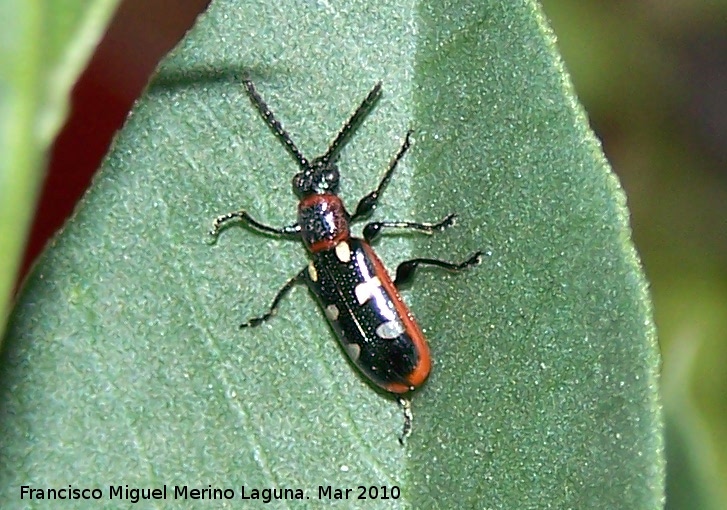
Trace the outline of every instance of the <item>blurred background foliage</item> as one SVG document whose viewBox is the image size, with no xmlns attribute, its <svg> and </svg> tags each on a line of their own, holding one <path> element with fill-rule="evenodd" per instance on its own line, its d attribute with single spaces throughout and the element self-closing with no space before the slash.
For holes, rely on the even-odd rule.
<svg viewBox="0 0 727 510">
<path fill-rule="evenodd" d="M 628 195 L 635 241 L 650 281 L 663 358 L 662 392 L 667 426 L 667 509 L 725 509 L 727 493 L 727 342 L 727 0 L 542 0 L 576 89 L 607 154 Z M 134 100 L 139 95 L 158 60 L 177 42 L 209 0 L 125 0 L 88 68 L 73 92 L 73 113 L 53 149 L 52 160 L 25 261 L 25 270 L 74 207 Z"/>
</svg>

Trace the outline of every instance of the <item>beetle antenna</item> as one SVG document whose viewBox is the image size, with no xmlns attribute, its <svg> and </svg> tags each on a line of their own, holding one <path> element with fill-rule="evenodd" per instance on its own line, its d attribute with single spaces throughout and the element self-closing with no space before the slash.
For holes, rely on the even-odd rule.
<svg viewBox="0 0 727 510">
<path fill-rule="evenodd" d="M 253 83 L 250 79 L 244 78 L 243 82 L 247 90 L 249 96 L 252 102 L 268 125 L 283 143 L 291 155 L 295 158 L 302 170 L 308 170 L 310 167 L 310 162 L 297 147 L 286 130 L 284 129 L 282 125 L 275 117 L 273 113 L 266 103 L 258 93 Z"/>
<path fill-rule="evenodd" d="M 378 81 L 374 86 L 356 110 L 343 126 L 335 138 L 331 143 L 326 153 L 318 159 L 324 163 L 336 160 L 341 150 L 364 119 L 375 105 L 381 96 L 382 82 Z"/>
</svg>

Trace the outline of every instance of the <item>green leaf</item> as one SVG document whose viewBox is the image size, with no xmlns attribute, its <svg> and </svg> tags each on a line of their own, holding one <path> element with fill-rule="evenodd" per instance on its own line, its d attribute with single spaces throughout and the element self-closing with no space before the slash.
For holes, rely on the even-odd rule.
<svg viewBox="0 0 727 510">
<path fill-rule="evenodd" d="M 0 5 L 2 43 L 0 47 L 0 335 L 4 330 L 11 294 L 17 278 L 17 271 L 35 206 L 38 191 L 44 175 L 46 154 L 68 111 L 70 90 L 89 58 L 117 4 L 116 0 L 52 1 L 3 0 Z"/>
<path fill-rule="evenodd" d="M 574 96 L 539 8 L 530 2 L 428 3 L 264 3 L 253 7 L 217 0 L 164 65 L 129 120 L 78 214 L 30 278 L 10 326 L 4 360 L 0 454 L 13 469 L 0 478 L 0 502 L 18 504 L 19 487 L 100 487 L 107 502 L 110 486 L 228 488 L 235 489 L 298 487 L 317 503 L 318 487 L 399 486 L 400 498 L 366 502 L 368 508 L 655 508 L 662 504 L 663 468 L 661 417 L 657 394 L 658 357 L 645 282 L 630 238 L 624 197 Z M 281 226 L 293 222 L 296 202 L 289 183 L 297 167 L 251 106 L 239 79 L 248 74 L 306 156 L 319 155 L 374 83 L 383 79 L 385 95 L 341 155 L 342 197 L 350 208 L 377 183 L 408 128 L 415 128 L 415 144 L 391 182 L 375 215 L 379 219 L 437 220 L 450 212 L 458 212 L 458 226 L 435 236 L 386 236 L 376 246 L 389 268 L 412 255 L 460 261 L 479 248 L 488 254 L 480 266 L 462 275 L 423 271 L 406 297 L 430 339 L 435 362 L 432 378 L 414 397 L 414 432 L 405 449 L 396 442 L 403 418 L 393 399 L 371 389 L 346 361 L 318 308 L 302 287 L 291 292 L 274 319 L 257 329 L 238 331 L 237 324 L 266 310 L 279 287 L 306 264 L 302 246 L 237 228 L 226 230 L 213 247 L 206 236 L 214 216 L 243 207 L 265 223 Z"/>
</svg>

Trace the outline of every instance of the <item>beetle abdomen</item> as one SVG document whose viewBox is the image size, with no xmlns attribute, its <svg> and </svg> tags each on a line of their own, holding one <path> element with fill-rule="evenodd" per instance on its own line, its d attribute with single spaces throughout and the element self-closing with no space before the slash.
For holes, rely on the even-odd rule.
<svg viewBox="0 0 727 510">
<path fill-rule="evenodd" d="M 430 353 L 422 332 L 403 301 L 380 260 L 364 240 L 356 238 L 349 238 L 340 242 L 333 248 L 316 252 L 307 272 L 307 284 L 319 302 L 340 343 L 351 360 L 372 382 L 386 390 L 395 393 L 407 393 L 424 383 L 431 367 Z"/>
</svg>

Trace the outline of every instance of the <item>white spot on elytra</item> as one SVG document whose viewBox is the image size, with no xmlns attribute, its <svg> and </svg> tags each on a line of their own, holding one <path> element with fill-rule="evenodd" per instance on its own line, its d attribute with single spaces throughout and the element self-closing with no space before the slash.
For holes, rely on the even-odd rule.
<svg viewBox="0 0 727 510">
<path fill-rule="evenodd" d="M 381 283 L 378 277 L 374 276 L 374 277 L 360 284 L 355 287 L 355 293 L 358 303 L 362 305 L 372 298 L 375 292 L 381 287 Z"/>
<path fill-rule="evenodd" d="M 345 345 L 345 349 L 348 355 L 352 361 L 356 362 L 360 356 L 361 348 L 358 344 L 354 343 L 350 343 Z"/>
<path fill-rule="evenodd" d="M 336 245 L 335 250 L 336 255 L 340 262 L 347 263 L 351 261 L 351 252 L 349 244 L 345 240 Z"/>
<path fill-rule="evenodd" d="M 325 309 L 325 313 L 329 320 L 333 321 L 337 320 L 339 315 L 339 311 L 338 307 L 334 304 L 330 304 L 332 305 L 328 305 Z"/>
<path fill-rule="evenodd" d="M 399 337 L 404 331 L 404 326 L 399 319 L 393 319 L 395 320 L 388 321 L 381 324 L 376 328 L 376 334 L 381 338 L 390 340 Z"/>
<path fill-rule="evenodd" d="M 316 269 L 312 261 L 310 261 L 308 267 L 308 272 L 309 276 L 313 282 L 317 282 L 318 280 L 318 274 Z"/>
</svg>

